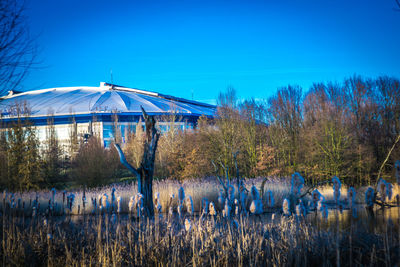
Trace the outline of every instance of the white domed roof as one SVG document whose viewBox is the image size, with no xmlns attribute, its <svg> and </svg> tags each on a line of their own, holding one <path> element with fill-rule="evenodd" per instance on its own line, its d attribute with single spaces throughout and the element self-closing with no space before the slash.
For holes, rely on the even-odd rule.
<svg viewBox="0 0 400 267">
<path fill-rule="evenodd" d="M 210 116 L 214 116 L 216 107 L 212 105 L 170 96 L 162 94 L 119 86 L 105 83 L 101 83 L 100 87 L 70 87 L 54 88 L 32 91 L 16 94 L 10 94 L 6 97 L 0 98 L 0 110 L 3 116 L 8 116 L 7 112 L 9 107 L 18 103 L 22 104 L 26 102 L 31 112 L 31 117 L 42 116 L 46 116 L 52 113 L 54 116 L 63 115 L 69 115 L 117 112 L 121 114 L 141 114 L 141 106 L 145 109 L 148 114 L 153 115 L 164 114 L 174 112 L 178 114 L 190 116 L 190 115 L 199 116 L 203 115 Z"/>
</svg>

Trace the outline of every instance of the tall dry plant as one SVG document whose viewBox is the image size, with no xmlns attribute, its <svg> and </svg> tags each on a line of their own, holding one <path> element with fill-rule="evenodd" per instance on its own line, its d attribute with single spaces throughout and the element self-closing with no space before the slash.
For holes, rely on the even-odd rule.
<svg viewBox="0 0 400 267">
<path fill-rule="evenodd" d="M 127 135 L 127 140 L 123 148 L 126 159 L 134 166 L 132 167 L 138 168 L 140 164 L 143 154 L 143 146 L 145 135 L 143 130 L 143 126 L 141 117 L 135 127 L 135 131 L 132 130 L 134 129 L 129 129 Z"/>
</svg>

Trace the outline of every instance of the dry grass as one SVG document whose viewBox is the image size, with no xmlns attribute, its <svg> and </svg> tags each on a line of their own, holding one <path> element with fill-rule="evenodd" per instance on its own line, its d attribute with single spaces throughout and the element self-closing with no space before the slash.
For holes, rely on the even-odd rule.
<svg viewBox="0 0 400 267">
<path fill-rule="evenodd" d="M 276 266 L 312 266 L 353 265 L 394 266 L 399 264 L 399 233 L 398 208 L 391 209 L 382 216 L 376 211 L 378 219 L 368 218 L 376 226 L 366 227 L 364 219 L 354 219 L 349 212 L 339 220 L 339 211 L 330 210 L 328 218 L 310 214 L 306 220 L 295 216 L 287 217 L 281 215 L 280 209 L 283 199 L 289 195 L 290 186 L 287 180 L 277 180 L 271 179 L 266 182 L 265 190 L 271 190 L 274 195 L 276 208 L 269 210 L 276 213 L 259 216 L 250 216 L 246 215 L 224 218 L 220 215 L 203 217 L 184 215 L 180 218 L 176 213 L 171 216 L 164 213 L 162 218 L 156 215 L 155 220 L 139 219 L 123 213 L 127 212 L 129 197 L 137 193 L 136 185 L 115 185 L 116 196 L 123 196 L 122 211 L 121 215 L 101 214 L 94 208 L 90 199 L 106 193 L 111 198 L 112 186 L 95 189 L 86 192 L 87 203 L 84 212 L 82 206 L 82 191 L 76 191 L 74 205 L 70 216 L 63 201 L 63 192 L 57 192 L 55 199 L 55 211 L 51 217 L 46 211 L 52 192 L 33 192 L 13 195 L 14 200 L 10 202 L 11 197 L 9 193 L 2 203 L 1 230 L 2 248 L 0 252 L 3 265 L 94 266 L 247 266 L 271 265 Z M 162 208 L 166 210 L 170 192 L 176 195 L 180 185 L 185 189 L 185 193 L 193 198 L 195 210 L 199 211 L 200 203 L 203 196 L 216 203 L 219 186 L 213 178 L 200 180 L 188 181 L 182 184 L 175 181 L 162 181 L 154 183 L 154 191 L 160 193 Z M 39 214 L 32 218 L 32 203 L 37 195 L 41 206 Z M 245 181 L 248 188 L 254 185 L 259 188 L 263 178 Z M 332 198 L 331 187 L 319 189 L 328 201 Z M 191 221 L 190 230 L 185 229 L 185 218 Z M 342 198 L 345 198 L 347 190 L 342 188 Z M 73 216 L 78 210 L 82 216 Z M 393 216 L 392 211 L 397 211 L 397 215 Z M 361 201 L 364 193 L 359 193 Z"/>
</svg>

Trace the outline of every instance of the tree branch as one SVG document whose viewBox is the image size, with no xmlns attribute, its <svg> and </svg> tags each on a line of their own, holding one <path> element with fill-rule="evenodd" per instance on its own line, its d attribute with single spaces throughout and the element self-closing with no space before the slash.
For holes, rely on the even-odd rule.
<svg viewBox="0 0 400 267">
<path fill-rule="evenodd" d="M 218 174 L 218 168 L 214 162 L 213 159 L 211 162 L 214 167 L 216 175 L 217 178 L 224 189 L 224 190 L 226 193 L 226 195 L 228 191 L 227 188 L 221 178 Z"/>
<path fill-rule="evenodd" d="M 119 144 L 114 143 L 114 145 L 118 152 L 120 158 L 120 162 L 129 170 L 137 177 L 138 183 L 140 179 L 139 171 L 130 164 L 128 163 L 122 150 L 119 145 Z"/>
<path fill-rule="evenodd" d="M 237 150 L 237 151 L 233 153 L 233 155 L 236 171 L 236 176 L 239 182 L 239 171 L 237 161 L 237 156 L 239 152 L 239 150 Z"/>
<path fill-rule="evenodd" d="M 220 166 L 223 168 L 223 169 L 225 173 L 226 182 L 226 186 L 228 186 L 230 183 L 228 172 L 229 171 L 228 167 L 225 167 L 222 162 L 220 158 L 219 161 Z"/>
<path fill-rule="evenodd" d="M 382 207 L 382 208 L 387 207 L 399 207 L 399 205 L 389 204 L 391 203 L 385 203 L 381 201 L 375 200 L 374 203 Z"/>
<path fill-rule="evenodd" d="M 388 153 L 379 170 L 376 183 L 375 184 L 374 188 L 375 192 L 377 190 L 377 186 L 381 175 L 381 173 L 386 163 L 390 157 L 390 156 L 396 145 L 400 140 L 400 134 L 399 134 L 396 139 L 394 143 Z"/>
<path fill-rule="evenodd" d="M 311 194 L 311 190 L 312 192 L 314 188 L 315 189 L 320 186 L 326 184 L 330 182 L 330 180 L 325 180 L 327 181 L 322 181 L 308 188 L 305 193 L 304 193 L 298 198 L 302 198 L 308 194 L 312 195 Z"/>
<path fill-rule="evenodd" d="M 18 87 L 28 71 L 36 62 L 37 49 L 34 38 L 30 36 L 25 17 L 25 6 L 24 1 L 10 0 L 0 1 L 0 95 L 1 95 Z"/>
<path fill-rule="evenodd" d="M 149 116 L 148 115 L 145 111 L 143 107 L 141 105 L 140 107 L 142 111 L 142 112 L 145 122 L 147 121 Z"/>
</svg>

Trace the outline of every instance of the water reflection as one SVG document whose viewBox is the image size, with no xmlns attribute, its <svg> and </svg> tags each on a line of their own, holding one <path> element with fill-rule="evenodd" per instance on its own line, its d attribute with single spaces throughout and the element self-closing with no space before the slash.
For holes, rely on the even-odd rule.
<svg viewBox="0 0 400 267">
<path fill-rule="evenodd" d="M 357 229 L 361 229 L 368 231 L 368 232 L 379 233 L 385 232 L 388 226 L 393 226 L 398 229 L 400 222 L 400 207 L 387 208 L 383 209 L 379 207 L 376 207 L 372 210 L 366 209 L 364 205 L 359 205 L 349 209 L 339 211 L 339 209 L 329 209 L 328 219 L 323 219 L 319 214 L 311 213 L 307 215 L 307 220 L 312 223 L 323 228 L 327 228 L 336 229 L 338 225 L 340 230 L 347 230 L 357 224 Z"/>
</svg>

